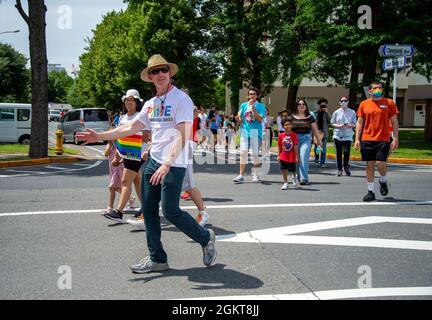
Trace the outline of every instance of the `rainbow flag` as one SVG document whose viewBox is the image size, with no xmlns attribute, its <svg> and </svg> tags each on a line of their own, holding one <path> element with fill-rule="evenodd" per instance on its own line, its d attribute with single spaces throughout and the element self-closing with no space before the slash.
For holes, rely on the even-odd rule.
<svg viewBox="0 0 432 320">
<path fill-rule="evenodd" d="M 140 131 L 139 133 L 116 140 L 116 145 L 120 155 L 123 159 L 141 161 L 142 141 L 142 134 Z"/>
</svg>

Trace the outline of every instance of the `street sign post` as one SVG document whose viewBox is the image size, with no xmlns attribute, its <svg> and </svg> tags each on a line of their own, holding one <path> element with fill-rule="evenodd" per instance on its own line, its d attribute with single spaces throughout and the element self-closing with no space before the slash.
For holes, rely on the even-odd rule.
<svg viewBox="0 0 432 320">
<path fill-rule="evenodd" d="M 393 91 L 393 99 L 396 103 L 397 87 L 397 73 L 398 69 L 402 69 L 407 67 L 412 66 L 412 57 L 415 51 L 413 45 L 386 44 L 380 46 L 378 52 L 381 57 L 389 57 L 383 61 L 382 67 L 385 71 L 394 70 Z"/>
<path fill-rule="evenodd" d="M 401 69 L 410 66 L 412 66 L 412 61 L 411 57 L 407 57 L 403 56 L 404 57 L 397 57 L 385 59 L 382 65 L 383 69 L 386 71 L 396 69 L 394 68 Z"/>
<path fill-rule="evenodd" d="M 393 45 L 386 44 L 381 46 L 380 47 L 378 51 L 381 57 L 387 57 L 406 56 L 412 56 L 414 53 L 414 47 L 411 45 L 401 45 L 397 44 Z"/>
</svg>

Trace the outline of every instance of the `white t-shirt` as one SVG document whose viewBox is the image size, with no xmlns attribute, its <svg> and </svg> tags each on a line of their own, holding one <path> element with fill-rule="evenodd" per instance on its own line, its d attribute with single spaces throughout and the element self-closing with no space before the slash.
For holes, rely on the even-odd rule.
<svg viewBox="0 0 432 320">
<path fill-rule="evenodd" d="M 172 148 L 173 143 L 179 133 L 176 129 L 176 125 L 183 122 L 193 123 L 193 115 L 194 105 L 190 97 L 184 92 L 173 86 L 166 96 L 154 97 L 146 102 L 143 108 L 136 119 L 147 126 L 150 120 L 151 125 L 152 139 L 152 147 L 150 152 L 151 158 L 161 165 L 166 160 Z M 188 143 L 186 143 L 180 155 L 175 160 L 172 165 L 174 167 L 181 167 L 186 168 L 188 161 Z M 160 104 L 164 100 L 164 107 Z"/>
<path fill-rule="evenodd" d="M 119 118 L 118 126 L 125 125 L 126 125 L 133 121 L 135 117 L 137 117 L 139 113 L 140 112 L 137 112 L 131 116 L 130 117 L 127 113 L 123 115 Z M 147 143 L 143 142 L 142 141 L 142 146 L 141 151 L 142 153 L 146 151 L 148 146 Z M 151 129 L 147 129 L 145 130 L 149 130 Z"/>
<path fill-rule="evenodd" d="M 206 122 L 208 117 L 207 116 L 204 112 L 203 114 L 198 114 L 198 118 L 199 117 L 201 121 L 200 122 L 200 129 L 205 129 L 207 127 Z"/>
<path fill-rule="evenodd" d="M 282 117 L 280 116 L 277 117 L 277 122 L 278 130 L 279 132 L 284 131 L 285 131 L 285 130 L 281 123 L 282 119 Z"/>
</svg>

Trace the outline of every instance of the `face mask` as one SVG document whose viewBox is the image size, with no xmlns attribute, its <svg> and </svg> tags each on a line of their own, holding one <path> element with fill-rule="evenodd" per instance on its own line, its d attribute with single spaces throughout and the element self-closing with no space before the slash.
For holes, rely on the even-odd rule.
<svg viewBox="0 0 432 320">
<path fill-rule="evenodd" d="M 383 90 L 378 88 L 377 89 L 373 89 L 372 92 L 372 94 L 373 96 L 378 98 L 382 96 L 383 94 Z"/>
</svg>

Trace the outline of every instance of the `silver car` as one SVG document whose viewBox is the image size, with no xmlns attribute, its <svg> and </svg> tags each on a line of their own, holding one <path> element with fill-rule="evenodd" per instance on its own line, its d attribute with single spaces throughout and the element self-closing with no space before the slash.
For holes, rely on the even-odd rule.
<svg viewBox="0 0 432 320">
<path fill-rule="evenodd" d="M 84 108 L 82 109 L 75 109 L 71 110 L 60 120 L 60 124 L 58 125 L 58 129 L 62 130 L 64 139 L 65 142 L 69 141 L 73 141 L 77 145 L 83 142 L 76 137 L 76 133 L 83 131 L 88 128 L 100 132 L 108 130 L 111 128 L 111 124 L 107 110 L 102 108 Z"/>
</svg>

